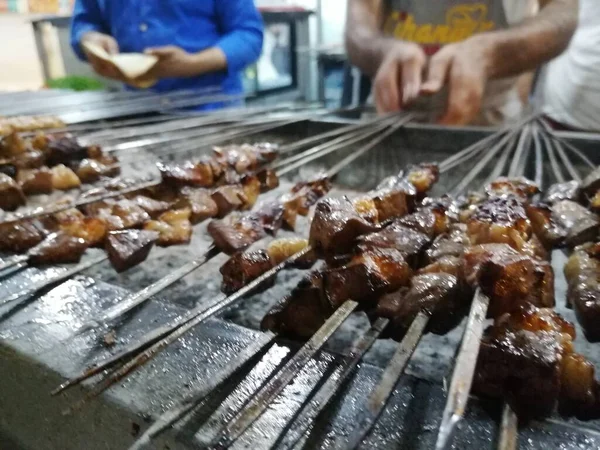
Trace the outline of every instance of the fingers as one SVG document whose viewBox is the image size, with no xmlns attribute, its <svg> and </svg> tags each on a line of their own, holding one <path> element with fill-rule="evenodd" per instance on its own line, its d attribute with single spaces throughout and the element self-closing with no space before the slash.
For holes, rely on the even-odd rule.
<svg viewBox="0 0 600 450">
<path fill-rule="evenodd" d="M 378 114 L 383 114 L 400 110 L 400 101 L 398 81 L 398 66 L 395 64 L 384 64 L 379 69 L 374 82 L 374 98 L 376 107 Z"/>
<path fill-rule="evenodd" d="M 154 55 L 159 57 L 166 57 L 171 55 L 176 51 L 177 47 L 173 46 L 165 46 L 161 47 L 149 48 L 144 51 L 145 54 Z"/>
<path fill-rule="evenodd" d="M 444 125 L 465 125 L 473 121 L 480 109 L 484 90 L 485 82 L 483 75 L 475 71 L 470 71 L 461 65 L 456 63 L 451 70 L 449 78 L 449 93 L 447 109 L 445 115 L 440 119 L 440 123 Z"/>
<path fill-rule="evenodd" d="M 439 92 L 447 81 L 449 71 L 452 63 L 452 59 L 454 52 L 452 46 L 448 45 L 443 49 L 436 53 L 430 60 L 428 70 L 427 77 L 421 88 L 421 92 L 427 95 L 431 95 Z"/>
<path fill-rule="evenodd" d="M 403 107 L 412 102 L 417 98 L 421 89 L 422 75 L 425 63 L 425 58 L 414 57 L 407 60 L 402 64 L 402 74 L 401 78 L 402 94 L 402 100 L 401 104 Z"/>
<path fill-rule="evenodd" d="M 113 38 L 107 35 L 103 42 L 103 46 L 105 50 L 108 54 L 118 54 L 119 52 L 119 47 L 117 41 Z"/>
</svg>

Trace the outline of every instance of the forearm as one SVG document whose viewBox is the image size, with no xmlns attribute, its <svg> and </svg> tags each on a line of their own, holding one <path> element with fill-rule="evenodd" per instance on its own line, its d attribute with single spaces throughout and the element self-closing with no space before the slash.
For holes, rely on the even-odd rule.
<svg viewBox="0 0 600 450">
<path fill-rule="evenodd" d="M 548 0 L 546 5 L 538 15 L 514 27 L 504 30 L 494 31 L 476 36 L 470 39 L 479 39 L 489 48 L 490 56 L 488 60 L 487 71 L 489 78 L 499 78 L 516 75 L 526 71 L 533 70 L 563 52 L 566 48 L 577 26 L 578 14 L 578 0 Z"/>
<path fill-rule="evenodd" d="M 348 3 L 345 36 L 346 48 L 350 61 L 364 73 L 371 76 L 374 76 L 393 40 L 384 36 L 381 30 L 381 12 L 382 4 L 381 0 L 349 0 Z"/>
<path fill-rule="evenodd" d="M 222 71 L 226 70 L 228 66 L 226 56 L 220 48 L 216 47 L 212 47 L 207 49 L 206 49 L 192 55 L 194 61 L 193 65 L 194 69 L 190 76 L 198 76 L 206 73 Z"/>
</svg>

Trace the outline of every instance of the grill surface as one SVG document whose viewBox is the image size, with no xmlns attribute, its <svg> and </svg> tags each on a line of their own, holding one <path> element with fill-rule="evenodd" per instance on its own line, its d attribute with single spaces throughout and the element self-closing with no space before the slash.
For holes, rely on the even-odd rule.
<svg viewBox="0 0 600 450">
<path fill-rule="evenodd" d="M 83 335 L 62 348 L 52 346 L 124 295 L 122 288 L 133 290 L 146 286 L 208 249 L 203 226 L 198 226 L 191 245 L 172 249 L 155 249 L 145 263 L 118 276 L 107 264 L 92 268 L 86 276 L 66 283 L 17 311 L 0 309 L 0 349 L 6 353 L 0 368 L 4 386 L 0 391 L 0 431 L 27 448 L 127 448 L 132 432 L 146 425 L 140 417 L 152 417 L 223 372 L 239 351 L 249 345 L 259 345 L 266 336 L 255 330 L 264 312 L 299 281 L 300 271 L 286 271 L 279 275 L 276 287 L 248 299 L 199 327 L 119 385 L 72 417 L 60 417 L 60 411 L 73 402 L 74 395 L 50 399 L 47 393 L 65 377 L 73 376 L 92 362 L 103 358 L 107 352 Z M 394 397 L 363 448 L 433 448 L 445 399 L 441 385 L 462 332 L 458 329 L 442 337 L 426 335 L 410 363 L 411 378 L 406 376 L 402 388 Z M 440 160 L 485 136 L 485 132 L 441 130 L 434 127 L 406 127 L 339 174 L 333 195 L 368 190 L 382 178 L 413 162 Z M 260 357 L 260 364 L 238 375 L 243 384 L 231 383 L 221 392 L 215 391 L 176 434 L 172 431 L 158 440 L 167 442 L 171 449 L 209 441 L 245 396 L 249 396 L 266 376 L 290 353 L 287 346 L 280 342 Z M 367 325 L 366 318 L 355 314 L 327 344 L 333 353 L 324 353 L 314 360 L 234 446 L 260 448 L 274 444 L 284 422 L 300 407 L 304 398 L 335 358 L 335 352 L 346 348 Z M 119 329 L 116 349 L 199 302 L 212 299 L 219 291 L 218 267 L 226 260 L 222 255 L 164 292 L 161 299 L 149 302 Z M 308 448 L 340 447 L 351 431 L 369 391 L 397 345 L 391 342 L 378 340 L 358 372 L 311 435 Z M 600 448 L 600 422 L 548 421 L 527 426 L 519 435 L 521 449 L 562 448 L 593 449 Z M 473 401 L 468 416 L 454 441 L 454 448 L 494 448 L 499 412 Z M 285 127 L 250 139 L 287 143 L 338 126 L 330 123 L 312 122 Z M 1 281 L 0 292 L 3 296 L 51 274 L 54 270 L 28 269 L 21 274 Z M 564 308 L 565 284 L 561 271 L 566 257 L 555 251 L 553 262 L 557 278 L 557 310 L 576 324 L 573 313 Z M 433 195 L 448 192 L 466 173 L 470 165 L 443 176 Z M 599 346 L 587 343 L 579 331 L 577 348 L 600 368 Z M 332 165 L 346 153 L 337 152 L 300 171 L 301 177 Z M 590 150 L 594 142 L 577 143 L 596 164 L 600 158 Z M 133 164 L 137 174 L 148 171 L 148 162 Z M 272 196 L 286 191 L 294 179 L 289 179 Z M 232 389 L 235 393 L 226 404 L 215 410 Z M 297 232 L 305 237 L 307 221 L 303 221 Z M 146 150 L 149 155 L 165 155 L 164 151 Z M 195 153 L 179 153 L 175 160 Z M 474 186 L 483 181 L 485 172 Z"/>
</svg>

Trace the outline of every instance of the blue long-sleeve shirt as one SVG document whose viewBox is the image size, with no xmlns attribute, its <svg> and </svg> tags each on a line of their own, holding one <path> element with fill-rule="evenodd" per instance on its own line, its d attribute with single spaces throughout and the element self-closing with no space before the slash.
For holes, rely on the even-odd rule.
<svg viewBox="0 0 600 450">
<path fill-rule="evenodd" d="M 181 89 L 195 89 L 219 85 L 226 94 L 240 94 L 243 90 L 241 72 L 245 67 L 258 59 L 262 48 L 263 28 L 262 19 L 252 0 L 76 0 L 74 10 L 71 31 L 71 46 L 80 59 L 86 59 L 80 45 L 81 37 L 90 30 L 112 35 L 118 43 L 121 52 L 143 52 L 146 48 L 170 45 L 178 46 L 189 52 L 197 52 L 212 47 L 219 47 L 227 58 L 227 70 L 190 78 L 162 79 L 152 89 L 161 92 Z"/>
</svg>

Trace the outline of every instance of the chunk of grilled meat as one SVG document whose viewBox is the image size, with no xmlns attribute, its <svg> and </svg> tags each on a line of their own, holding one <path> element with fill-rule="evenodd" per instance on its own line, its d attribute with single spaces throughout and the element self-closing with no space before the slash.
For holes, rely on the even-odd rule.
<svg viewBox="0 0 600 450">
<path fill-rule="evenodd" d="M 331 183 L 329 179 L 326 175 L 319 175 L 311 180 L 300 182 L 293 186 L 289 194 L 283 195 L 280 201 L 283 207 L 283 222 L 289 229 L 294 230 L 296 225 L 297 215 L 305 216 L 308 215 L 310 209 L 317 201 L 328 193 L 331 188 Z"/>
<path fill-rule="evenodd" d="M 239 173 L 245 173 L 251 170 L 255 170 L 260 166 L 275 160 L 277 156 L 277 146 L 267 143 L 260 143 L 258 144 L 253 144 L 231 145 L 223 147 L 213 147 L 215 158 L 220 163 L 235 169 Z"/>
<path fill-rule="evenodd" d="M 147 213 L 151 218 L 155 218 L 166 212 L 171 207 L 171 203 L 164 201 L 156 200 L 151 198 L 144 195 L 137 195 L 129 197 L 129 200 L 134 204 L 139 207 Z M 179 207 L 174 209 L 180 209 Z"/>
<path fill-rule="evenodd" d="M 441 272 L 416 275 L 411 279 L 410 288 L 405 288 L 390 294 L 384 295 L 378 302 L 375 310 L 370 314 L 376 317 L 388 318 L 390 322 L 384 335 L 398 341 L 402 340 L 418 313 L 423 312 L 431 316 L 426 331 L 441 335 L 445 334 L 457 326 L 462 321 L 469 304 L 469 298 L 465 293 L 458 278 L 450 274 Z"/>
<path fill-rule="evenodd" d="M 331 198 L 320 201 L 317 205 L 313 219 L 311 224 L 309 242 L 312 248 L 319 253 L 326 255 L 345 254 L 350 252 L 353 246 L 355 239 L 361 235 L 378 230 L 378 227 L 367 221 L 358 213 L 350 200 L 346 197 L 336 199 Z"/>
<path fill-rule="evenodd" d="M 535 234 L 542 242 L 547 249 L 551 249 L 560 246 L 566 238 L 567 234 L 566 230 L 561 226 L 557 222 L 551 206 L 545 203 L 535 203 L 527 205 L 527 214 L 531 222 L 533 231 Z"/>
<path fill-rule="evenodd" d="M 146 260 L 152 248 L 159 237 L 159 233 L 155 231 L 129 229 L 131 230 L 115 231 L 109 233 L 106 240 L 105 248 L 111 264 L 117 272 L 122 272 Z"/>
<path fill-rule="evenodd" d="M 447 232 L 439 235 L 434 240 L 432 244 L 426 252 L 426 258 L 428 263 L 431 263 L 444 257 L 458 257 L 462 256 L 466 248 L 470 245 L 470 241 L 467 230 L 467 225 L 460 223 L 455 223 L 450 225 Z"/>
<path fill-rule="evenodd" d="M 564 268 L 565 276 L 568 284 L 567 299 L 568 305 L 574 308 L 577 318 L 583 329 L 587 339 L 592 342 L 600 342 L 600 287 L 599 283 L 600 277 L 600 244 L 590 243 L 575 248 Z"/>
<path fill-rule="evenodd" d="M 266 235 L 262 217 L 253 212 L 249 213 L 237 214 L 230 215 L 223 219 L 217 220 L 212 220 L 208 225 L 207 231 L 213 240 L 214 245 L 221 251 L 229 255 L 243 250 Z"/>
<path fill-rule="evenodd" d="M 575 332 L 573 325 L 552 310 L 530 306 L 496 320 L 494 324 L 486 330 L 480 349 L 474 385 L 475 390 L 482 394 L 506 399 L 521 418 L 537 418 L 550 416 L 558 403 L 559 412 L 564 415 L 573 415 L 582 420 L 597 418 L 600 414 L 600 390 L 594 376 L 594 367 L 582 356 L 574 352 L 573 343 Z"/>
<path fill-rule="evenodd" d="M 304 250 L 308 245 L 308 240 L 297 238 L 283 238 L 274 240 L 268 244 L 267 251 L 272 261 L 274 266 L 280 264 L 299 252 Z M 309 269 L 316 261 L 316 256 L 313 251 L 309 251 L 306 255 L 296 261 L 292 266 L 304 269 Z"/>
<path fill-rule="evenodd" d="M 568 247 L 573 247 L 595 239 L 598 234 L 600 223 L 597 216 L 584 207 L 574 202 L 568 200 L 564 200 L 556 203 L 552 206 L 553 216 L 558 224 L 567 231 L 565 242 Z"/>
<path fill-rule="evenodd" d="M 509 245 L 520 252 L 532 234 L 531 223 L 527 216 L 524 203 L 516 197 L 512 196 L 505 197 L 493 197 L 476 206 L 474 211 L 467 221 L 468 232 L 472 244 L 504 243 Z"/>
<path fill-rule="evenodd" d="M 155 231 L 159 233 L 157 241 L 157 245 L 162 246 L 167 246 L 185 244 L 190 242 L 192 234 L 192 226 L 189 220 L 191 213 L 189 209 L 168 211 L 160 215 L 158 220 L 151 220 L 144 225 L 144 230 Z"/>
<path fill-rule="evenodd" d="M 188 208 L 191 212 L 190 220 L 192 224 L 197 224 L 209 218 L 215 217 L 218 213 L 219 210 L 217 204 L 211 196 L 212 192 L 203 188 L 185 187 L 181 189 L 179 197 L 174 206 L 176 209 Z"/>
<path fill-rule="evenodd" d="M 217 206 L 218 213 L 217 217 L 221 218 L 226 216 L 233 211 L 243 209 L 244 206 L 247 200 L 241 186 L 237 185 L 225 185 L 215 189 L 212 194 L 211 197 Z"/>
<path fill-rule="evenodd" d="M 29 149 L 26 152 L 19 154 L 8 159 L 3 161 L 3 163 L 8 164 L 12 164 L 17 170 L 26 169 L 31 169 L 40 168 L 44 166 L 45 162 L 45 155 L 41 151 Z"/>
<path fill-rule="evenodd" d="M 67 190 L 77 188 L 81 186 L 81 181 L 73 171 L 69 168 L 62 164 L 54 166 L 51 170 L 52 174 L 52 185 L 54 189 L 61 190 Z"/>
<path fill-rule="evenodd" d="M 28 263 L 32 265 L 58 264 L 75 263 L 79 262 L 82 256 L 88 247 L 87 243 L 83 239 L 73 236 L 61 231 L 49 235 L 39 244 L 28 251 L 29 256 Z"/>
<path fill-rule="evenodd" d="M 19 133 L 13 131 L 9 135 L 3 136 L 0 140 L 0 156 L 5 157 L 12 157 L 23 153 L 27 151 L 27 142 L 23 139 Z"/>
<path fill-rule="evenodd" d="M 539 260 L 516 251 L 507 244 L 485 244 L 468 248 L 465 252 L 463 263 L 463 272 L 466 280 L 473 288 L 480 287 L 485 295 L 489 296 L 490 304 L 488 311 L 488 317 L 498 317 L 503 314 L 513 312 L 525 304 L 529 304 L 541 307 L 554 307 L 554 276 L 552 268 L 548 262 Z"/>
<path fill-rule="evenodd" d="M 421 199 L 426 193 L 430 191 L 433 186 L 439 179 L 439 167 L 434 163 L 423 163 L 415 165 L 409 167 L 406 172 L 406 178 L 417 190 L 418 195 Z"/>
<path fill-rule="evenodd" d="M 8 160 L 0 160 L 0 174 L 3 174 L 9 176 L 9 177 L 14 179 L 17 177 L 18 169 L 14 163 L 12 161 Z"/>
<path fill-rule="evenodd" d="M 14 211 L 20 206 L 26 205 L 26 198 L 21 188 L 16 181 L 7 175 L 0 173 L 0 209 L 7 211 Z"/>
<path fill-rule="evenodd" d="M 255 173 L 259 180 L 261 188 L 261 192 L 267 192 L 277 188 L 279 185 L 279 178 L 276 173 L 276 172 L 270 169 L 263 169 Z"/>
<path fill-rule="evenodd" d="M 414 230 L 406 226 L 399 220 L 379 231 L 358 237 L 356 241 L 359 251 L 365 251 L 370 249 L 383 248 L 387 248 L 396 249 L 411 266 L 416 267 L 423 251 L 425 247 L 430 241 L 429 237 L 425 234 L 419 231 Z"/>
<path fill-rule="evenodd" d="M 87 147 L 80 145 L 75 138 L 66 136 L 56 139 L 50 140 L 44 150 L 46 154 L 46 159 L 48 166 L 65 165 L 75 161 L 80 161 L 84 159 L 88 156 L 88 151 Z"/>
<path fill-rule="evenodd" d="M 579 199 L 580 195 L 579 183 L 576 181 L 568 181 L 570 182 L 558 183 L 554 184 L 549 187 L 546 192 L 544 197 L 544 201 L 550 204 L 553 204 L 560 201 L 565 200 L 577 201 Z"/>
<path fill-rule="evenodd" d="M 24 169 L 19 171 L 16 178 L 24 193 L 28 195 L 43 194 L 50 194 L 53 190 L 53 173 L 47 168 L 41 168 L 39 169 Z"/>
<path fill-rule="evenodd" d="M 589 175 L 585 177 L 581 183 L 580 188 L 583 193 L 589 197 L 594 196 L 599 189 L 600 191 L 600 168 L 595 168 Z"/>
<path fill-rule="evenodd" d="M 11 132 L 33 131 L 36 130 L 52 128 L 61 128 L 65 127 L 65 123 L 57 117 L 51 116 L 15 116 L 11 117 L 5 117 L 0 119 L 0 128 L 7 129 Z"/>
<path fill-rule="evenodd" d="M 42 228 L 37 221 L 27 220 L 22 220 L 15 223 L 0 224 L 0 250 L 21 253 L 39 244 L 44 238 L 44 233 Z"/>
<path fill-rule="evenodd" d="M 150 215 L 133 201 L 128 199 L 122 199 L 117 201 L 113 201 L 109 199 L 100 205 L 98 210 L 95 214 L 95 216 L 105 221 L 109 231 L 114 231 L 131 228 L 140 228 L 150 220 Z"/>
<path fill-rule="evenodd" d="M 103 243 L 108 231 L 108 227 L 105 221 L 96 217 L 82 217 L 81 219 L 65 220 L 59 222 L 59 229 L 68 234 L 74 237 L 80 238 L 85 241 L 87 246 L 92 247 Z"/>
<path fill-rule="evenodd" d="M 273 260 L 265 249 L 240 252 L 233 255 L 228 260 L 220 269 L 223 278 L 220 290 L 226 294 L 231 294 L 237 291 L 272 268 L 274 267 Z M 274 285 L 274 278 L 269 281 L 262 284 L 260 290 L 267 289 Z"/>
<path fill-rule="evenodd" d="M 280 335 L 303 339 L 308 339 L 321 327 L 326 319 L 335 311 L 324 294 L 322 272 L 313 272 L 302 280 L 293 290 L 289 296 L 284 298 L 270 310 L 261 321 L 261 329 L 271 331 Z"/>
<path fill-rule="evenodd" d="M 97 181 L 104 177 L 113 177 L 119 175 L 120 171 L 116 158 L 108 159 L 101 161 L 94 159 L 86 158 L 77 164 L 76 174 L 82 183 L 92 183 Z"/>
<path fill-rule="evenodd" d="M 181 186 L 209 187 L 213 186 L 220 175 L 222 170 L 216 161 L 208 159 L 204 159 L 199 161 L 187 161 L 178 165 L 169 165 L 161 163 L 157 163 L 158 168 L 163 182 L 168 185 Z"/>
<path fill-rule="evenodd" d="M 486 186 L 486 192 L 489 197 L 515 197 L 524 202 L 540 192 L 539 186 L 538 186 L 533 182 L 523 177 L 515 178 L 499 177 Z"/>
</svg>

